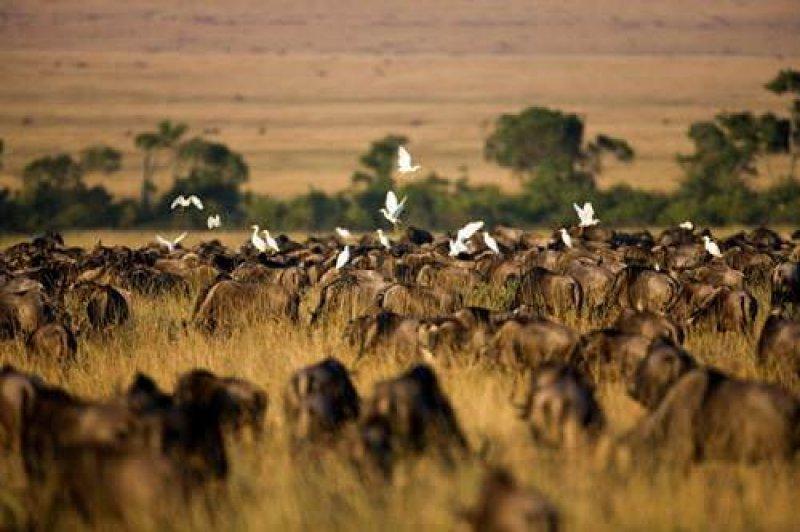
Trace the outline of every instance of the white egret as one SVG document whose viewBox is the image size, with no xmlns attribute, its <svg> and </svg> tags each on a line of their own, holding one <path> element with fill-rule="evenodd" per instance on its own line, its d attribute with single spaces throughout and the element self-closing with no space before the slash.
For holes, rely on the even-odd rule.
<svg viewBox="0 0 800 532">
<path fill-rule="evenodd" d="M 392 246 L 390 241 L 388 237 L 384 234 L 383 230 L 379 228 L 377 231 L 378 239 L 380 243 L 385 249 L 390 250 Z"/>
<path fill-rule="evenodd" d="M 452 257 L 458 256 L 461 253 L 469 251 L 465 243 L 459 239 L 449 240 L 449 255 Z"/>
<path fill-rule="evenodd" d="M 178 244 L 186 237 L 188 233 L 184 232 L 177 237 L 173 240 L 169 240 L 165 238 L 160 235 L 156 235 L 156 239 L 158 243 L 162 246 L 167 248 L 169 253 L 173 252 Z"/>
<path fill-rule="evenodd" d="M 565 228 L 561 228 L 560 231 L 561 239 L 564 244 L 567 248 L 572 248 L 573 246 L 571 237 Z"/>
<path fill-rule="evenodd" d="M 335 231 L 339 237 L 346 240 L 351 238 L 352 236 L 351 232 L 348 229 L 340 227 L 335 227 Z"/>
<path fill-rule="evenodd" d="M 456 238 L 458 241 L 465 242 L 468 240 L 478 231 L 484 226 L 484 221 L 475 221 L 473 222 L 467 223 L 464 227 L 458 230 Z"/>
<path fill-rule="evenodd" d="M 253 232 L 250 239 L 252 244 L 258 251 L 262 253 L 267 250 L 267 244 L 264 239 L 259 236 L 259 225 L 252 225 Z"/>
<path fill-rule="evenodd" d="M 411 155 L 405 147 L 399 145 L 397 155 L 397 161 L 398 171 L 401 173 L 411 173 L 416 171 L 422 168 L 418 165 L 412 166 L 412 159 Z"/>
<path fill-rule="evenodd" d="M 269 231 L 265 229 L 261 232 L 264 234 L 264 240 L 268 248 L 275 252 L 280 252 L 280 249 L 278 245 L 276 240 L 272 237 Z"/>
<path fill-rule="evenodd" d="M 574 202 L 573 206 L 580 220 L 579 225 L 581 227 L 587 227 L 592 226 L 597 224 L 601 221 L 595 218 L 595 213 L 592 205 L 590 202 L 586 202 L 582 208 Z"/>
<path fill-rule="evenodd" d="M 218 214 L 214 215 L 207 218 L 207 226 L 209 230 L 211 230 L 215 228 L 219 228 L 221 225 L 221 216 Z"/>
<path fill-rule="evenodd" d="M 484 231 L 483 234 L 483 239 L 486 246 L 495 254 L 500 254 L 499 246 L 498 246 L 497 242 L 488 232 Z"/>
<path fill-rule="evenodd" d="M 707 235 L 703 235 L 704 245 L 706 251 L 711 255 L 716 258 L 723 257 L 719 247 L 716 242 L 715 242 Z"/>
<path fill-rule="evenodd" d="M 693 231 L 694 227 L 694 225 L 691 221 L 687 220 L 679 224 L 679 228 L 689 231 Z"/>
<path fill-rule="evenodd" d="M 180 195 L 175 198 L 171 204 L 171 210 L 173 210 L 179 206 L 183 208 L 193 205 L 199 210 L 203 210 L 204 208 L 203 204 L 199 197 L 195 195 L 191 195 L 187 197 Z"/>
<path fill-rule="evenodd" d="M 337 270 L 342 268 L 349 262 L 350 258 L 350 250 L 349 246 L 345 246 L 345 247 L 338 255 L 336 261 L 335 267 Z"/>
<path fill-rule="evenodd" d="M 397 197 L 393 191 L 388 191 L 386 197 L 385 204 L 385 208 L 381 208 L 380 211 L 387 220 L 394 225 L 398 224 L 401 215 L 404 209 L 407 198 L 406 196 L 399 203 Z"/>
</svg>

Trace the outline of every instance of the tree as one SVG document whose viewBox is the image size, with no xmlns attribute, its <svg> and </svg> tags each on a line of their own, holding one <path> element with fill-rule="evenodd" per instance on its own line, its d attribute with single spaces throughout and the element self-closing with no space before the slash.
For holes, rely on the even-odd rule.
<svg viewBox="0 0 800 532">
<path fill-rule="evenodd" d="M 40 187 L 44 187 L 59 191 L 71 190 L 82 184 L 83 171 L 80 165 L 68 154 L 60 154 L 52 156 L 46 156 L 31 162 L 22 170 L 23 190 L 34 190 Z"/>
<path fill-rule="evenodd" d="M 118 150 L 106 145 L 99 144 L 88 147 L 81 151 L 79 163 L 84 172 L 88 173 L 95 172 L 99 172 L 107 175 L 119 171 L 121 167 L 122 153 Z"/>
<path fill-rule="evenodd" d="M 159 123 L 155 131 L 140 133 L 134 139 L 135 146 L 144 153 L 142 182 L 140 203 L 143 213 L 148 214 L 150 210 L 151 196 L 155 189 L 153 178 L 157 165 L 157 156 L 160 151 L 173 149 L 188 129 L 184 123 L 173 123 L 167 119 Z"/>
<path fill-rule="evenodd" d="M 794 179 L 797 162 L 800 155 L 800 71 L 789 69 L 785 69 L 780 71 L 772 80 L 765 85 L 766 89 L 778 95 L 788 95 L 790 99 L 788 107 L 789 113 L 789 128 L 788 133 L 789 145 L 788 150 L 790 155 L 789 174 L 789 179 Z"/>
</svg>

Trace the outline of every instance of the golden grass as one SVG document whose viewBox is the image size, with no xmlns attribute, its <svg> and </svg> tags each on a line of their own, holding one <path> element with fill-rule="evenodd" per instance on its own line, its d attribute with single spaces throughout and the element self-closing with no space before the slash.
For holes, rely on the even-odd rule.
<svg viewBox="0 0 800 532">
<path fill-rule="evenodd" d="M 123 171 L 110 177 L 92 175 L 89 182 L 101 182 L 118 195 L 136 196 L 140 184 L 141 156 L 133 147 L 133 136 L 165 118 L 187 122 L 194 133 L 221 140 L 245 154 L 251 169 L 250 190 L 284 196 L 305 192 L 312 186 L 329 191 L 343 188 L 369 142 L 391 132 L 409 135 L 411 150 L 425 168 L 456 178 L 465 166 L 473 182 L 499 184 L 509 190 L 517 185 L 508 172 L 482 159 L 482 144 L 492 120 L 503 112 L 515 112 L 530 105 L 545 105 L 579 113 L 586 118 L 590 135 L 601 131 L 628 139 L 639 153 L 631 165 L 610 163 L 598 182 L 604 187 L 619 182 L 654 190 L 670 190 L 681 175 L 674 154 L 690 149 L 685 133 L 689 124 L 724 110 L 783 111 L 783 102 L 762 88 L 778 69 L 798 64 L 800 57 L 681 55 L 448 55 L 444 54 L 387 56 L 346 53 L 290 53 L 286 55 L 240 52 L 203 54 L 85 51 L 8 51 L 0 46 L 0 59 L 5 73 L 0 89 L 0 131 L 6 142 L 5 168 L 0 173 L 0 185 L 19 186 L 16 177 L 32 158 L 63 150 L 74 152 L 93 143 L 104 142 L 125 151 Z M 172 181 L 166 167 L 156 177 L 162 192 Z M 786 167 L 785 161 L 773 161 L 775 173 Z"/>
<path fill-rule="evenodd" d="M 344 343 L 336 319 L 323 328 L 308 329 L 283 322 L 244 324 L 229 338 L 209 338 L 179 326 L 191 313 L 192 297 L 176 297 L 154 300 L 134 296 L 132 321 L 107 340 L 88 340 L 81 343 L 77 362 L 63 370 L 50 363 L 29 358 L 17 343 L 0 345 L 0 364 L 10 362 L 38 373 L 76 393 L 90 397 L 108 397 L 127 385 L 135 371 L 149 372 L 163 387 L 171 388 L 178 374 L 197 366 L 254 380 L 270 393 L 266 441 L 231 448 L 233 466 L 228 496 L 213 503 L 211 512 L 199 507 L 186 516 L 169 507 L 168 521 L 142 521 L 151 528 L 190 529 L 375 530 L 458 529 L 456 512 L 475 499 L 484 467 L 479 460 L 465 462 L 450 472 L 428 459 L 401 465 L 394 483 L 383 486 L 361 483 L 343 456 L 330 451 L 292 459 L 285 436 L 281 400 L 284 385 L 293 370 L 332 354 L 351 366 L 356 353 Z M 567 530 L 622 530 L 793 529 L 797 524 L 798 464 L 782 466 L 706 463 L 686 471 L 669 468 L 643 471 L 634 466 L 625 472 L 603 466 L 586 455 L 565 456 L 548 449 L 535 447 L 509 400 L 516 378 L 509 373 L 468 361 L 436 369 L 474 449 L 489 441 L 487 461 L 508 465 L 523 483 L 538 487 L 559 506 Z M 754 340 L 743 336 L 700 333 L 690 335 L 686 346 L 698 358 L 741 377 L 779 381 L 798 393 L 800 385 L 777 370 L 755 366 Z M 634 424 L 643 412 L 616 382 L 601 383 L 598 397 L 609 418 L 611 433 L 619 434 Z M 24 512 L 19 469 L 5 458 L 0 461 L 0 526 L 10 524 Z M 408 365 L 384 353 L 361 360 L 353 377 L 361 395 L 368 396 L 375 381 L 402 372 Z M 59 522 L 62 528 L 78 527 L 73 517 Z M 497 294 L 477 293 L 476 299 L 493 299 Z M 762 309 L 758 325 L 766 318 Z"/>
</svg>

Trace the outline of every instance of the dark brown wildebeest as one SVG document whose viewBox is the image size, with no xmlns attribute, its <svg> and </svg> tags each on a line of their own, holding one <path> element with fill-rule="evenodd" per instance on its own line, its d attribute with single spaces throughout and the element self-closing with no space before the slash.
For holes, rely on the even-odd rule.
<svg viewBox="0 0 800 532">
<path fill-rule="evenodd" d="M 638 363 L 645 358 L 654 339 L 637 333 L 627 333 L 616 329 L 612 328 L 593 331 L 585 334 L 581 337 L 577 352 L 576 365 L 596 382 L 606 379 L 620 380 L 627 385 L 631 383 Z"/>
<path fill-rule="evenodd" d="M 327 441 L 336 436 L 345 425 L 356 420 L 360 412 L 360 399 L 346 368 L 335 358 L 328 358 L 320 362 L 296 371 L 291 378 L 284 395 L 284 412 L 288 428 L 295 443 L 307 441 Z"/>
<path fill-rule="evenodd" d="M 410 286 L 399 284 L 393 284 L 382 290 L 377 297 L 377 304 L 381 309 L 394 312 L 398 314 L 426 318 L 430 318 L 454 312 L 464 304 L 461 295 L 438 288 L 431 288 L 420 286 Z"/>
<path fill-rule="evenodd" d="M 77 350 L 77 343 L 74 335 L 68 327 L 58 323 L 50 323 L 41 326 L 32 333 L 26 342 L 26 346 L 29 351 L 48 360 L 62 364 L 74 360 Z"/>
<path fill-rule="evenodd" d="M 437 450 L 440 456 L 449 462 L 457 455 L 464 455 L 468 450 L 468 445 L 449 400 L 441 389 L 436 376 L 428 365 L 417 365 L 398 377 L 377 383 L 374 387 L 373 395 L 367 404 L 361 424 L 362 444 L 369 458 L 387 472 L 398 455 L 409 453 L 418 454 L 430 450 Z M 376 452 L 390 453 L 376 455 Z"/>
<path fill-rule="evenodd" d="M 372 270 L 329 270 L 309 292 L 306 303 L 308 321 L 312 324 L 316 323 L 323 315 L 340 315 L 349 320 L 366 314 L 375 309 L 377 297 L 389 284 L 380 273 Z"/>
<path fill-rule="evenodd" d="M 527 421 L 535 441 L 560 448 L 575 449 L 595 442 L 605 426 L 604 416 L 594 396 L 594 389 L 585 377 L 575 368 L 567 364 L 548 362 L 538 366 L 532 371 L 529 389 L 524 403 L 520 408 L 520 417 Z"/>
<path fill-rule="evenodd" d="M 680 286 L 678 282 L 666 273 L 636 266 L 628 266 L 616 276 L 608 297 L 608 304 L 612 307 L 623 309 L 628 308 L 640 311 L 649 311 L 664 314 L 674 305 L 680 292 Z"/>
<path fill-rule="evenodd" d="M 777 311 L 768 317 L 763 327 L 759 338 L 757 350 L 757 361 L 761 364 L 773 364 L 779 367 L 788 369 L 791 373 L 800 376 L 800 322 L 782 316 Z"/>
<path fill-rule="evenodd" d="M 540 267 L 535 267 L 522 274 L 514 300 L 514 306 L 529 305 L 542 315 L 552 317 L 562 317 L 570 312 L 578 313 L 581 308 L 583 297 L 581 286 L 575 279 L 568 275 L 560 275 Z"/>
<path fill-rule="evenodd" d="M 129 294 L 122 290 L 112 286 L 89 281 L 81 281 L 69 289 L 68 297 L 72 302 L 71 306 L 79 322 L 79 327 L 82 331 L 87 328 L 95 332 L 102 332 L 125 323 L 129 320 L 131 316 Z M 89 327 L 82 326 L 85 322 Z"/>
<path fill-rule="evenodd" d="M 683 344 L 685 337 L 685 333 L 684 329 L 667 316 L 647 311 L 642 312 L 629 309 L 625 309 L 620 314 L 612 327 L 623 333 L 632 334 L 639 334 L 653 339 L 661 337 L 666 338 L 679 345 Z"/>
<path fill-rule="evenodd" d="M 800 401 L 790 393 L 777 386 L 732 378 L 712 368 L 703 367 L 678 371 L 669 363 L 660 370 L 658 361 L 645 360 L 643 374 L 657 374 L 659 378 L 669 375 L 668 379 L 654 386 L 660 391 L 651 396 L 648 405 L 652 411 L 626 438 L 635 450 L 654 450 L 665 453 L 679 461 L 723 460 L 753 462 L 761 460 L 791 459 L 800 448 Z"/>
<path fill-rule="evenodd" d="M 593 318 L 600 317 L 605 309 L 605 300 L 614 281 L 614 274 L 604 267 L 587 260 L 573 260 L 567 267 L 565 273 L 572 277 L 580 284 L 583 297 L 583 301 L 584 309 L 588 317 Z"/>
<path fill-rule="evenodd" d="M 224 432 L 228 432 L 237 437 L 241 435 L 245 429 L 249 429 L 256 438 L 260 436 L 263 430 L 268 401 L 267 393 L 260 387 L 249 381 L 235 377 L 220 377 L 207 370 L 197 369 L 180 376 L 174 389 L 174 399 L 177 406 L 200 404 L 210 404 L 215 401 L 218 409 L 218 418 L 220 426 Z"/>
<path fill-rule="evenodd" d="M 548 320 L 536 319 L 510 319 L 499 326 L 493 337 L 487 346 L 486 353 L 490 358 L 510 367 L 529 368 L 546 361 L 570 362 L 576 355 L 576 350 L 580 336 L 569 327 Z"/>
<path fill-rule="evenodd" d="M 358 358 L 380 349 L 382 351 L 389 350 L 399 353 L 416 354 L 418 346 L 417 332 L 420 324 L 420 318 L 402 316 L 396 313 L 383 310 L 374 314 L 370 314 L 350 320 L 344 331 L 344 336 L 349 345 L 358 348 Z"/>
<path fill-rule="evenodd" d="M 0 339 L 6 339 L 18 337 L 26 338 L 41 326 L 53 320 L 53 308 L 41 283 L 24 278 L 14 278 L 0 288 Z"/>
<path fill-rule="evenodd" d="M 785 262 L 778 265 L 772 270 L 771 279 L 771 306 L 776 307 L 789 306 L 793 307 L 800 303 L 800 263 L 796 262 Z"/>
<path fill-rule="evenodd" d="M 44 382 L 37 376 L 19 371 L 11 365 L 4 365 L 0 371 L 0 433 L 5 448 L 19 451 L 21 438 L 23 417 L 33 404 L 38 389 L 45 386 Z"/>
<path fill-rule="evenodd" d="M 496 468 L 487 473 L 482 485 L 479 498 L 475 506 L 462 514 L 475 532 L 558 532 L 560 519 L 558 511 L 548 499 L 536 489 L 519 487 L 511 475 L 506 469 Z"/>
<path fill-rule="evenodd" d="M 740 332 L 752 335 L 758 311 L 758 303 L 755 297 L 746 290 L 734 289 L 724 286 L 715 289 L 701 304 L 693 313 L 689 320 L 692 325 L 706 324 L 718 332 Z"/>
<path fill-rule="evenodd" d="M 633 380 L 628 390 L 629 395 L 649 410 L 655 409 L 674 382 L 684 374 L 698 366 L 695 360 L 688 352 L 663 339 L 654 342 L 649 349 L 646 357 L 639 362 L 634 372 Z"/>
<path fill-rule="evenodd" d="M 223 278 L 199 293 L 194 308 L 192 322 L 199 328 L 208 332 L 222 331 L 230 332 L 247 317 L 249 321 L 282 318 L 296 321 L 298 314 L 299 296 L 290 292 L 282 286 L 274 284 L 253 284 L 243 283 Z"/>
</svg>

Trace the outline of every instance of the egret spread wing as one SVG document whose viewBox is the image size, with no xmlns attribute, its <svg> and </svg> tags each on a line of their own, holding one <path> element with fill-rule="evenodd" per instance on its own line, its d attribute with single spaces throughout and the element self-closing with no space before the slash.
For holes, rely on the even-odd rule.
<svg viewBox="0 0 800 532">
<path fill-rule="evenodd" d="M 389 213 L 394 214 L 398 206 L 398 201 L 396 196 L 393 191 L 388 191 L 386 197 L 386 201 L 385 203 L 386 209 Z"/>
<path fill-rule="evenodd" d="M 405 147 L 399 145 L 397 156 L 398 166 L 402 168 L 407 168 L 411 166 L 411 156 Z"/>
<path fill-rule="evenodd" d="M 188 200 L 199 210 L 203 210 L 204 207 L 202 202 L 199 197 L 195 195 L 191 195 Z"/>
<path fill-rule="evenodd" d="M 399 203 L 396 207 L 394 214 L 397 218 L 404 210 L 407 198 L 407 196 L 405 196 Z"/>
<path fill-rule="evenodd" d="M 483 221 L 476 221 L 468 223 L 463 227 L 459 230 L 457 234 L 457 240 L 464 241 L 470 239 L 473 235 L 483 227 L 484 223 Z"/>
<path fill-rule="evenodd" d="M 184 232 L 178 236 L 173 242 L 173 245 L 176 245 L 182 241 L 188 234 L 188 232 Z"/>
<path fill-rule="evenodd" d="M 180 195 L 175 198 L 171 204 L 171 209 L 175 209 L 178 206 L 185 206 L 186 204 L 186 198 L 182 195 Z"/>
<path fill-rule="evenodd" d="M 157 241 L 160 245 L 171 249 L 173 243 L 169 241 L 160 235 L 156 235 L 156 239 Z"/>
<path fill-rule="evenodd" d="M 484 242 L 489 249 L 496 254 L 500 253 L 498 245 L 496 241 L 488 232 L 483 232 Z"/>
</svg>

